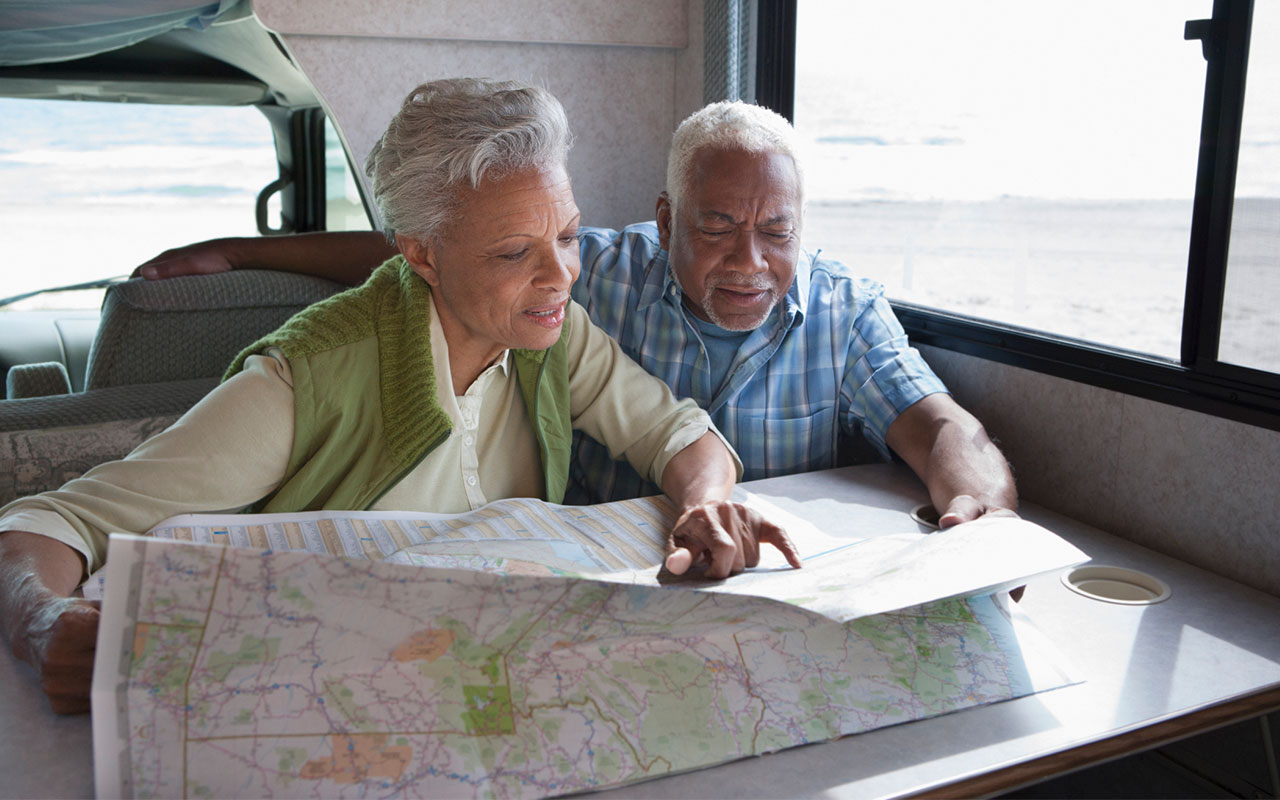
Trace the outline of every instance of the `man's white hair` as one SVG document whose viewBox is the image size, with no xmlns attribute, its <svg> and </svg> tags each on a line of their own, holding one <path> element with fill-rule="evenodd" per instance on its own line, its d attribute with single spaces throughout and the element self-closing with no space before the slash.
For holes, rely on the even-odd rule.
<svg viewBox="0 0 1280 800">
<path fill-rule="evenodd" d="M 689 188 L 696 156 L 701 150 L 732 151 L 752 153 L 781 153 L 790 157 L 795 166 L 802 207 L 804 191 L 804 173 L 798 153 L 796 131 L 786 119 L 770 109 L 740 101 L 722 101 L 705 106 L 685 119 L 674 132 L 668 159 L 666 189 L 672 213 L 675 214 L 682 198 Z"/>
</svg>

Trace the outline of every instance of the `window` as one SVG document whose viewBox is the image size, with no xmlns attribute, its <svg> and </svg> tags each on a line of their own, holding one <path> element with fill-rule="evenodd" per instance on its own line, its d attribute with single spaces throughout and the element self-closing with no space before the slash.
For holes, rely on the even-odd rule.
<svg viewBox="0 0 1280 800">
<path fill-rule="evenodd" d="M 0 229 L 0 299 L 42 289 L 128 275 L 136 265 L 168 248 L 218 236 L 257 235 L 254 206 L 258 193 L 279 174 L 269 121 L 254 107 L 197 107 L 46 100 L 0 99 Z M 6 307 L 10 310 L 41 308 L 98 308 L 103 293 L 99 291 L 46 293 Z"/>
<path fill-rule="evenodd" d="M 1236 178 L 1219 351 L 1221 361 L 1280 374 L 1280 45 L 1280 4 L 1269 2 L 1255 4 Z"/>
<path fill-rule="evenodd" d="M 758 0 L 755 99 L 792 117 L 808 149 L 806 243 L 884 283 L 910 336 L 923 342 L 1279 430 L 1280 428 L 1280 164 L 1280 7 L 1250 0 L 1057 0 L 1053 2 L 910 0 L 888 3 L 825 0 Z"/>
<path fill-rule="evenodd" d="M 336 231 L 371 230 L 372 227 L 354 176 L 351 170 L 342 142 L 330 121 L 326 118 L 324 122 L 325 194 L 326 209 L 325 216 L 327 230 Z"/>
<path fill-rule="evenodd" d="M 1060 2 L 911 0 L 893 3 L 803 0 L 797 14 L 795 124 L 808 150 L 806 243 L 884 283 L 894 299 L 1177 360 L 1179 353 L 1205 66 L 1198 44 L 1183 41 L 1184 21 L 1211 12 L 1208 0 Z"/>
</svg>

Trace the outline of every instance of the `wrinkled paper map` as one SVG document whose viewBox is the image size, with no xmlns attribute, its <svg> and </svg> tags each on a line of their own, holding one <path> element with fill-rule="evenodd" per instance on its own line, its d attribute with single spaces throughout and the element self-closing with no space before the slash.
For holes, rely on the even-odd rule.
<svg viewBox="0 0 1280 800">
<path fill-rule="evenodd" d="M 828 536 L 772 507 L 800 549 L 806 567 L 794 571 L 769 552 L 761 568 L 725 581 L 659 582 L 662 542 L 672 518 L 669 505 L 657 498 L 587 507 L 555 506 L 532 500 L 505 500 L 463 516 L 370 512 L 175 517 L 145 537 L 111 537 L 93 691 L 96 783 L 100 797 L 535 797 L 609 787 L 1029 694 L 1069 683 L 1032 627 L 989 593 L 1088 558 L 1050 532 L 1019 519 L 972 523 L 933 535 L 903 534 L 859 540 Z"/>
</svg>

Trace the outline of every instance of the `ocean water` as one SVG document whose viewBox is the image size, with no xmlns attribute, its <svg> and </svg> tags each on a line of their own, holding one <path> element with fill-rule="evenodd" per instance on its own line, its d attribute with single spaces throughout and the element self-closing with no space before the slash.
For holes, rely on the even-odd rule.
<svg viewBox="0 0 1280 800">
<path fill-rule="evenodd" d="M 257 193 L 278 174 L 268 121 L 254 108 L 207 108 L 89 102 L 0 99 L 0 256 L 7 268 L 0 275 L 0 297 L 129 273 L 138 264 L 165 249 L 216 236 L 256 234 L 254 210 Z M 50 296 L 45 304 L 96 304 L 95 296 Z"/>
<path fill-rule="evenodd" d="M 270 127 L 265 117 L 254 108 L 193 107 L 93 102 L 27 100 L 0 98 L 0 167 L 0 202 L 36 204 L 53 201 L 85 202 L 138 195 L 128 187 L 156 188 L 163 195 L 174 189 L 182 196 L 202 191 L 213 197 L 254 198 L 261 174 L 276 172 Z M 37 176 L 43 179 L 32 184 L 22 179 Z"/>
</svg>

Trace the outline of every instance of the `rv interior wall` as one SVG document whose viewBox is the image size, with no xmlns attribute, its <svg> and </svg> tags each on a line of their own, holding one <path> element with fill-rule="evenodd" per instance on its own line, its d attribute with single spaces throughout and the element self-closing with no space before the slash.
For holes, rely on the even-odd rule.
<svg viewBox="0 0 1280 800">
<path fill-rule="evenodd" d="M 373 13 L 369 3 L 341 0 L 255 0 L 255 11 L 266 26 L 278 32 L 324 99 L 356 157 L 362 159 L 408 89 L 426 79 L 465 74 L 531 80 L 545 85 L 563 101 L 578 137 L 570 162 L 585 223 L 615 226 L 652 217 L 665 166 L 665 150 L 674 125 L 703 103 L 703 0 L 653 0 L 642 7 L 603 0 L 545 0 L 532 8 L 505 0 L 384 0 Z M 1270 593 L 1280 595 L 1280 538 L 1272 535 L 1280 508 L 1274 477 L 1280 474 L 1280 434 L 936 348 L 924 348 L 928 359 L 964 405 L 981 417 L 1012 461 L 1025 499 Z"/>
<path fill-rule="evenodd" d="M 1280 494 L 1276 483 L 1280 470 L 1280 433 L 936 348 L 921 347 L 926 358 L 962 404 L 979 416 L 1011 462 L 1022 497 L 1075 519 L 1275 595 L 1280 595 L 1280 538 L 1274 534 L 1280 514 Z"/>
<path fill-rule="evenodd" d="M 255 0 L 255 12 L 266 27 L 281 34 L 288 50 L 312 81 L 357 159 L 363 159 L 409 90 L 425 80 L 462 75 L 519 79 L 545 86 L 563 102 L 577 138 L 569 159 L 576 197 L 587 225 L 618 226 L 652 217 L 665 170 L 666 146 L 677 123 L 702 104 L 702 0 L 646 0 L 641 14 L 638 6 L 601 0 L 549 0 L 528 6 L 499 0 L 383 0 L 372 11 L 370 3 L 341 0 Z"/>
</svg>

